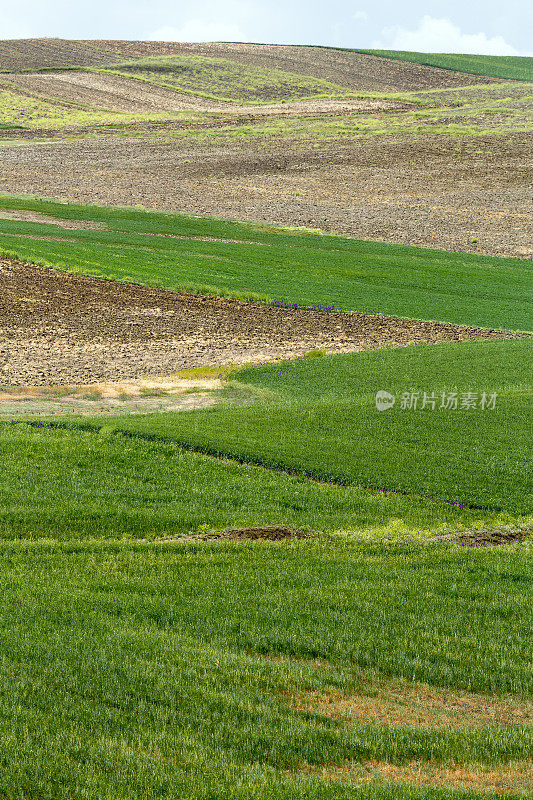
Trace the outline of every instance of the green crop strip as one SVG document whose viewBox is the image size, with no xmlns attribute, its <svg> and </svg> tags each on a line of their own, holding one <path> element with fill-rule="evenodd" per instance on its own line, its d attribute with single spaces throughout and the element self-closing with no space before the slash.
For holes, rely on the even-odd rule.
<svg viewBox="0 0 533 800">
<path fill-rule="evenodd" d="M 193 290 L 228 296 L 331 306 L 348 311 L 371 310 L 375 313 L 514 330 L 531 330 L 533 326 L 530 261 L 457 253 L 286 230 L 265 226 L 128 209 L 111 209 L 5 196 L 0 198 L 0 209 L 29 210 L 64 219 L 78 219 L 105 223 L 107 230 L 66 230 L 52 224 L 0 219 L 0 250 L 23 260 L 92 275 L 165 288 Z M 38 237 L 52 237 L 60 241 L 46 241 Z M 204 242 L 194 237 L 213 238 Z M 213 241 L 217 238 L 237 241 Z"/>
<path fill-rule="evenodd" d="M 525 56 L 499 56 L 464 54 L 423 53 L 408 51 L 380 50 L 354 50 L 350 52 L 357 52 L 436 67 L 450 70 L 491 77 L 524 81 L 533 81 L 533 57 Z"/>
<path fill-rule="evenodd" d="M 203 411 L 108 418 L 108 424 L 129 432 L 163 437 L 200 450 L 338 483 L 417 494 L 496 511 L 533 513 L 530 430 L 533 420 L 533 394 L 523 375 L 532 353 L 531 341 L 512 341 L 430 345 L 302 360 L 282 368 L 272 365 L 232 374 L 241 386 L 248 384 L 272 391 L 279 400 L 240 407 L 222 406 Z M 383 389 L 399 398 L 394 408 L 384 412 L 377 410 L 374 396 Z M 483 392 L 497 395 L 497 405 L 490 409 L 477 406 Z M 442 396 L 457 392 L 457 408 L 440 408 Z M 466 393 L 476 394 L 476 408 L 460 408 L 461 398 Z M 419 406 L 402 408 L 401 396 L 417 393 Z M 421 409 L 424 391 L 435 402 Z"/>
<path fill-rule="evenodd" d="M 212 459 L 172 441 L 172 430 L 166 436 L 147 433 L 132 436 L 126 425 L 122 434 L 118 426 L 97 421 L 75 423 L 69 418 L 62 422 L 0 423 L 0 447 L 2 454 L 2 482 L 0 486 L 0 529 L 2 538 L 38 538 L 44 535 L 63 540 L 118 537 L 150 538 L 253 525 L 280 524 L 327 532 L 349 531 L 370 538 L 416 537 L 462 529 L 521 524 L 526 518 L 514 512 L 481 511 L 410 495 L 372 492 L 362 487 L 342 487 L 227 459 Z M 33 500 L 36 494 L 42 499 L 38 505 Z"/>
</svg>

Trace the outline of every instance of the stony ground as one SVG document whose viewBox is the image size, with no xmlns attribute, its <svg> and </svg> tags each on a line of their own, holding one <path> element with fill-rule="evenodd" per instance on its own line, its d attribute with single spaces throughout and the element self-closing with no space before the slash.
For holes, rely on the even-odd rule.
<svg viewBox="0 0 533 800">
<path fill-rule="evenodd" d="M 499 332 L 461 326 L 388 317 L 284 308 L 155 289 L 78 276 L 2 259 L 0 267 L 0 383 L 4 386 L 90 383 L 169 374 L 186 368 L 288 358 L 316 349 L 331 353 L 372 349 L 386 344 L 405 345 L 412 342 L 456 341 L 475 338 L 513 337 Z"/>
</svg>

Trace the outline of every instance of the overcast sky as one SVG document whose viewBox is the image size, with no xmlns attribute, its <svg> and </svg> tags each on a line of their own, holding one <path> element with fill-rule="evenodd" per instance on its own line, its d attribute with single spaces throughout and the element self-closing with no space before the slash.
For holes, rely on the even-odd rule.
<svg viewBox="0 0 533 800">
<path fill-rule="evenodd" d="M 533 13 L 531 0 L 371 0 L 193 0 L 68 0 L 0 0 L 0 39 L 13 38 L 48 37 L 95 39 L 161 39 L 173 41 L 238 41 L 327 45 L 361 48 L 381 48 L 438 52 L 455 52 L 503 55 L 533 55 Z"/>
</svg>

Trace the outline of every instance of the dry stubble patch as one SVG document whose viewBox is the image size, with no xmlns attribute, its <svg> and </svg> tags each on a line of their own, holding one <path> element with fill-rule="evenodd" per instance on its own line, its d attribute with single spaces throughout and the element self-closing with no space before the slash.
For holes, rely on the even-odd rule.
<svg viewBox="0 0 533 800">
<path fill-rule="evenodd" d="M 371 675 L 365 672 L 359 676 L 361 688 L 357 693 L 349 694 L 334 690 L 317 690 L 293 693 L 284 696 L 293 710 L 320 714 L 344 724 L 374 725 L 391 727 L 410 726 L 427 730 L 476 728 L 492 725 L 528 726 L 533 724 L 533 704 L 513 696 L 495 697 L 435 687 L 426 684 Z M 360 761 L 347 761 L 340 765 L 323 765 L 319 767 L 306 763 L 301 765 L 300 772 L 323 780 L 353 784 L 397 784 L 479 790 L 490 792 L 512 791 L 527 794 L 533 790 L 533 768 L 530 761 L 516 761 L 491 767 L 478 763 L 455 765 L 433 761 L 413 760 L 402 765 L 378 760 Z M 311 666 L 319 666 L 318 662 L 309 662 Z"/>
<path fill-rule="evenodd" d="M 430 729 L 477 727 L 492 725 L 533 725 L 533 704 L 511 696 L 500 698 L 433 687 L 426 684 L 380 678 L 363 678 L 363 688 L 357 694 L 348 694 L 333 690 L 317 690 L 293 693 L 287 698 L 291 709 L 319 714 L 349 724 L 364 724 L 394 726 L 411 726 Z"/>
<path fill-rule="evenodd" d="M 428 787 L 438 786 L 444 788 L 479 790 L 490 792 L 508 791 L 519 792 L 521 796 L 530 797 L 533 790 L 533 764 L 529 761 L 517 761 L 495 767 L 488 767 L 481 764 L 457 765 L 448 766 L 433 762 L 412 761 L 408 764 L 400 765 L 372 760 L 363 762 L 349 762 L 342 766 L 323 767 L 318 769 L 307 765 L 301 768 L 301 772 L 326 780 L 346 783 L 367 784 L 372 783 L 407 784 Z"/>
</svg>

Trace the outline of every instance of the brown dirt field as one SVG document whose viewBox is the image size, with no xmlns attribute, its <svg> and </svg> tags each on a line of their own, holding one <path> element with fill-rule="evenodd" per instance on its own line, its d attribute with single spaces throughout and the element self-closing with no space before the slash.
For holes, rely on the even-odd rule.
<svg viewBox="0 0 533 800">
<path fill-rule="evenodd" d="M 122 60 L 164 55 L 197 55 L 227 59 L 241 64 L 282 70 L 323 79 L 352 90 L 397 91 L 438 88 L 494 82 L 498 80 L 364 54 L 345 52 L 327 48 L 233 43 L 185 43 L 100 40 L 77 41 L 57 39 L 0 40 L 0 70 L 16 72 L 25 69 L 58 68 L 73 66 L 105 66 Z"/>
<path fill-rule="evenodd" d="M 361 238 L 496 255 L 531 258 L 533 254 L 533 218 L 531 212 L 531 184 L 533 143 L 531 133 L 466 137 L 437 135 L 418 138 L 407 135 L 368 137 L 348 142 L 325 142 L 318 147 L 311 141 L 284 140 L 283 145 L 234 139 L 206 143 L 184 140 L 159 141 L 155 138 L 99 138 L 81 141 L 28 142 L 2 146 L 1 191 L 35 194 L 66 200 L 121 205 L 141 205 L 162 210 L 325 229 Z"/>
<path fill-rule="evenodd" d="M 318 348 L 330 353 L 377 348 L 385 344 L 404 345 L 415 342 L 461 341 L 476 338 L 516 338 L 511 334 L 454 325 L 358 314 L 297 310 L 143 287 L 79 276 L 5 259 L 0 261 L 0 382 L 4 386 L 91 383 L 167 374 L 193 367 L 287 359 Z"/>
<path fill-rule="evenodd" d="M 498 80 L 368 55 L 314 47 L 302 47 L 287 45 L 271 45 L 232 43 L 207 43 L 133 42 L 110 40 L 90 41 L 86 39 L 85 44 L 109 49 L 110 52 L 120 52 L 128 59 L 170 55 L 197 55 L 226 59 L 247 65 L 278 69 L 319 78 L 353 90 L 400 91 L 435 88 L 494 82 Z"/>
<path fill-rule="evenodd" d="M 90 43 L 82 43 L 78 41 L 49 38 L 51 39 L 34 39 L 0 40 L 0 71 L 15 71 L 25 69 L 39 69 L 45 67 L 53 67 L 60 68 L 74 65 L 85 66 L 103 65 L 109 63 L 115 62 L 121 57 L 116 54 L 110 53 L 108 48 L 100 48 Z"/>
<path fill-rule="evenodd" d="M 218 111 L 227 109 L 225 103 L 204 99 L 148 83 L 113 75 L 76 71 L 33 73 L 18 74 L 12 73 L 0 74 L 0 83 L 32 95 L 41 99 L 55 99 L 65 103 L 90 106 L 96 109 L 127 113 L 145 113 L 167 111 L 184 111 L 189 110 Z"/>
<path fill-rule="evenodd" d="M 0 74 L 0 85 L 40 99 L 67 104 L 89 106 L 95 109 L 126 113 L 139 113 L 185 111 L 229 113 L 236 116 L 251 115 L 259 117 L 307 114 L 334 114 L 402 109 L 407 107 L 407 103 L 368 99 L 323 99 L 296 101 L 289 103 L 256 106 L 248 104 L 231 103 L 199 97 L 139 80 L 114 75 L 77 71 L 38 73 L 10 73 Z"/>
</svg>

